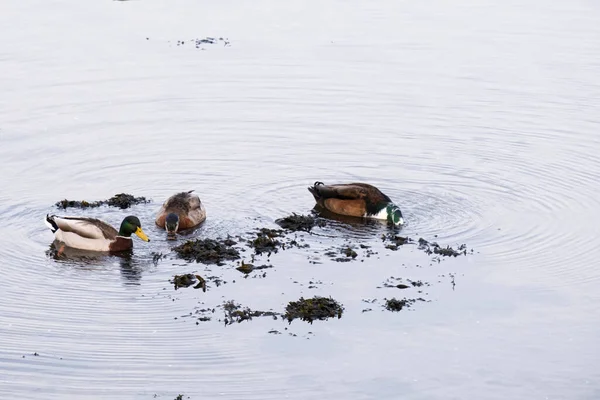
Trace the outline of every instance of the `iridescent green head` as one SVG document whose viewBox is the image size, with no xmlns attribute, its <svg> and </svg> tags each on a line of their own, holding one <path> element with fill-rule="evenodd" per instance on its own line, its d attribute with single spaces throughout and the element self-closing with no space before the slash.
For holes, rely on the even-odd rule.
<svg viewBox="0 0 600 400">
<path fill-rule="evenodd" d="M 141 227 L 141 222 L 137 217 L 133 216 L 127 216 L 122 222 L 119 232 L 119 236 L 129 237 L 133 234 L 135 234 L 143 240 L 148 242 L 150 240 L 143 231 Z"/>
<path fill-rule="evenodd" d="M 397 225 L 402 225 L 404 224 L 404 220 L 400 208 L 396 205 L 392 203 L 390 203 L 386 206 L 387 218 L 388 222 L 389 222 L 396 226 Z"/>
</svg>

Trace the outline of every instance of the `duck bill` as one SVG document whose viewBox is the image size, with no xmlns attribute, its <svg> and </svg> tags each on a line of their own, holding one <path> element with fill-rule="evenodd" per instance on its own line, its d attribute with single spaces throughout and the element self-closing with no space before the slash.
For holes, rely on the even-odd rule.
<svg viewBox="0 0 600 400">
<path fill-rule="evenodd" d="M 176 240 L 177 238 L 177 236 L 175 232 L 167 232 L 167 240 Z"/>
<path fill-rule="evenodd" d="M 135 233 L 139 238 L 147 242 L 151 241 L 150 240 L 140 227 L 138 227 Z"/>
<path fill-rule="evenodd" d="M 165 225 L 165 230 L 166 230 L 168 234 L 173 234 L 173 235 L 177 232 L 178 228 L 178 222 L 176 223 L 171 223 L 167 222 Z"/>
</svg>

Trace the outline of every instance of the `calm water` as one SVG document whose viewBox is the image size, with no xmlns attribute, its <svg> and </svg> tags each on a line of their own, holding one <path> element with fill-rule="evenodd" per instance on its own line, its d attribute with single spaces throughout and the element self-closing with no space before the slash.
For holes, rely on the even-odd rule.
<svg viewBox="0 0 600 400">
<path fill-rule="evenodd" d="M 0 235 L 0 398 L 39 399 L 171 399 L 181 392 L 193 399 L 600 399 L 598 338 L 600 334 L 598 244 L 600 157 L 598 102 L 600 95 L 600 8 L 595 1 L 434 1 L 329 2 L 305 1 L 201 2 L 32 0 L 5 2 L 0 7 Z M 379 239 L 385 227 L 332 224 L 305 238 L 311 250 L 289 250 L 270 258 L 274 267 L 263 279 L 243 279 L 233 267 L 208 268 L 229 283 L 203 292 L 191 289 L 174 291 L 168 281 L 175 273 L 207 272 L 202 264 L 188 264 L 170 256 L 154 265 L 151 252 L 168 253 L 171 245 L 151 222 L 162 201 L 175 191 L 196 189 L 206 206 L 209 219 L 194 235 L 212 237 L 245 232 L 293 212 L 306 213 L 314 206 L 306 187 L 314 182 L 366 181 L 376 184 L 401 205 L 407 218 L 406 235 L 436 238 L 442 244 L 467 243 L 476 254 L 429 265 L 431 258 L 413 248 L 385 252 Z M 140 217 L 152 242 L 135 241 L 133 256 L 54 260 L 45 254 L 54 238 L 42 220 L 60 198 L 101 200 L 121 191 L 149 197 L 154 202 L 127 210 Z M 343 318 L 312 324 L 260 318 L 226 327 L 214 320 L 199 324 L 184 316 L 199 306 L 214 306 L 230 298 L 256 309 L 282 310 L 288 301 L 311 295 L 333 296 L 347 307 Z M 417 294 L 376 288 L 391 276 L 430 281 L 423 295 L 430 301 L 396 314 L 381 310 L 383 298 Z M 363 263 L 336 263 L 313 253 L 349 238 L 381 252 Z M 122 210 L 101 208 L 71 213 L 97 216 L 117 226 L 125 214 Z M 189 39 L 227 37 L 230 44 L 203 44 L 198 50 Z M 321 264 L 308 263 L 307 253 Z M 308 289 L 314 279 L 323 283 Z"/>
</svg>

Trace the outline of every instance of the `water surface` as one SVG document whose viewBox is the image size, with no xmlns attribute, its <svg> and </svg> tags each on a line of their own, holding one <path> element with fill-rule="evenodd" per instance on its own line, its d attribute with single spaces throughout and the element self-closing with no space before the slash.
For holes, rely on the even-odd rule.
<svg viewBox="0 0 600 400">
<path fill-rule="evenodd" d="M 488 1 L 273 2 L 115 1 L 95 2 L 29 0 L 3 4 L 0 14 L 0 178 L 1 258 L 0 301 L 0 397 L 30 399 L 127 399 L 174 398 L 179 392 L 193 398 L 256 399 L 597 399 L 600 395 L 596 340 L 600 334 L 598 244 L 600 158 L 598 128 L 600 10 L 594 2 Z M 175 273 L 205 272 L 205 266 L 174 259 L 163 233 L 152 225 L 153 216 L 167 195 L 195 188 L 208 210 L 208 220 L 191 237 L 215 237 L 243 233 L 293 212 L 309 213 L 314 203 L 306 187 L 315 182 L 365 181 L 375 184 L 401 205 L 408 223 L 402 234 L 438 240 L 442 245 L 466 243 L 476 254 L 436 263 L 413 247 L 386 252 L 379 238 L 386 228 L 333 223 L 305 238 L 313 252 L 350 240 L 372 246 L 380 254 L 363 262 L 335 263 L 299 248 L 271 256 L 272 268 L 264 279 L 245 279 L 232 267 L 209 269 L 229 282 L 204 293 L 191 289 L 174 291 L 168 281 Z M 53 238 L 42 220 L 60 198 L 100 200 L 124 191 L 153 199 L 128 211 L 140 217 L 152 242 L 135 241 L 132 256 L 55 259 L 46 255 Z M 185 315 L 199 306 L 214 306 L 229 298 L 256 309 L 283 309 L 289 301 L 312 295 L 333 296 L 347 308 L 342 319 L 310 324 L 261 318 L 227 327 L 215 321 L 197 324 Z M 382 310 L 382 299 L 406 294 L 376 287 L 392 276 L 431 282 L 423 294 L 429 301 L 397 314 Z M 121 209 L 100 208 L 72 213 L 99 217 L 117 226 L 125 214 Z M 209 37 L 228 39 L 196 48 L 191 39 Z M 170 255 L 153 264 L 152 251 Z"/>
</svg>

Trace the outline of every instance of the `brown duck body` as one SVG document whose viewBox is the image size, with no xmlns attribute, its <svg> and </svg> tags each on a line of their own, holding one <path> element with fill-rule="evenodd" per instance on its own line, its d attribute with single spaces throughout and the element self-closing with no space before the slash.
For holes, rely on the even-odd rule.
<svg viewBox="0 0 600 400">
<path fill-rule="evenodd" d="M 315 182 L 315 184 L 308 189 L 314 197 L 318 205 L 332 212 L 343 215 L 358 217 L 371 217 L 380 214 L 391 202 L 390 198 L 374 186 L 364 183 L 355 183 L 326 185 L 321 182 Z"/>
<path fill-rule="evenodd" d="M 179 217 L 179 221 L 178 230 L 190 229 L 196 227 L 206 219 L 206 211 L 198 195 L 192 194 L 193 190 L 190 191 L 178 193 L 168 198 L 159 211 L 155 220 L 156 225 L 162 228 L 165 228 L 165 221 L 168 214 L 173 213 Z"/>
</svg>

